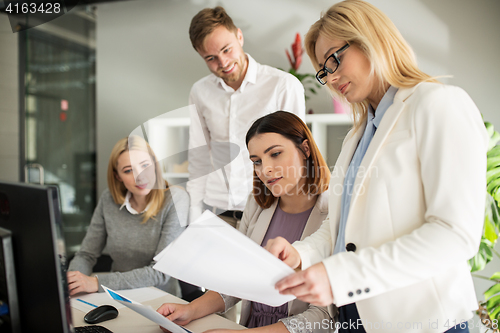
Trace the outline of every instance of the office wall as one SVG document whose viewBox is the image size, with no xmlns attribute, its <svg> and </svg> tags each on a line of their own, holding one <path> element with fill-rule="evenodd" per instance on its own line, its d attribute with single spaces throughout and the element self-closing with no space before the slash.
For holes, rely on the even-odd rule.
<svg viewBox="0 0 500 333">
<path fill-rule="evenodd" d="M 0 180 L 15 182 L 19 181 L 19 133 L 18 70 L 18 35 L 12 32 L 7 15 L 1 14 L 0 17 Z"/>
</svg>

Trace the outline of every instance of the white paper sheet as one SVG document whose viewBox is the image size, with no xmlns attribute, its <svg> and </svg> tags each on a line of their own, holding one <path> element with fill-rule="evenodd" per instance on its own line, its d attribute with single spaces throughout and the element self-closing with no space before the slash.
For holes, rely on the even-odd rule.
<svg viewBox="0 0 500 333">
<path fill-rule="evenodd" d="M 281 295 L 274 287 L 278 281 L 294 272 L 291 268 L 254 242 L 209 211 L 206 211 L 193 223 L 173 242 L 153 259 L 157 262 L 153 268 L 180 280 L 228 295 L 273 306 L 279 306 L 295 298 L 293 295 Z"/>
<path fill-rule="evenodd" d="M 162 315 L 149 306 L 145 306 L 136 301 L 128 298 L 104 286 L 102 286 L 109 297 L 115 302 L 120 303 L 154 322 L 163 327 L 167 329 L 173 333 L 192 333 L 192 332 L 178 325 L 167 319 Z"/>
</svg>

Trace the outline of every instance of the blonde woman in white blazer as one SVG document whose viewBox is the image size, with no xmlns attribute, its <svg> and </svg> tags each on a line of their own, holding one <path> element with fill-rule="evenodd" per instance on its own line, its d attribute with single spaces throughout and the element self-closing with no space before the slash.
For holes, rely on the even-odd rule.
<svg viewBox="0 0 500 333">
<path fill-rule="evenodd" d="M 254 186 L 252 196 L 247 202 L 240 225 L 239 230 L 257 243 L 264 246 L 268 239 L 281 236 L 293 241 L 303 239 L 318 230 L 328 214 L 328 197 L 327 191 L 330 175 L 329 170 L 317 147 L 307 126 L 294 114 L 282 110 L 257 119 L 247 133 L 246 142 L 254 168 Z M 255 332 L 298 332 L 335 332 L 334 323 L 335 307 L 331 305 L 327 307 L 318 307 L 299 300 L 292 301 L 279 307 L 274 307 L 243 300 L 241 312 L 240 323 Z M 180 325 L 184 325 L 195 319 L 217 312 L 226 312 L 241 300 L 212 291 L 209 291 L 188 305 L 164 304 L 157 311 Z M 212 333 L 220 331 L 213 329 Z"/>
<path fill-rule="evenodd" d="M 343 147 L 333 172 L 329 189 L 329 217 L 318 231 L 304 240 L 291 245 L 281 238 L 268 241 L 267 249 L 294 268 L 301 267 L 301 271 L 278 282 L 277 287 L 282 294 L 293 294 L 303 301 L 318 305 L 335 304 L 339 309 L 338 332 L 468 332 L 469 321 L 478 305 L 467 261 L 478 251 L 484 218 L 487 135 L 480 113 L 471 99 L 462 89 L 441 84 L 418 69 L 411 49 L 391 21 L 375 7 L 360 0 L 347 0 L 331 7 L 311 28 L 306 37 L 306 49 L 318 73 L 316 78 L 334 93 L 352 106 L 355 124 L 344 140 Z"/>
</svg>

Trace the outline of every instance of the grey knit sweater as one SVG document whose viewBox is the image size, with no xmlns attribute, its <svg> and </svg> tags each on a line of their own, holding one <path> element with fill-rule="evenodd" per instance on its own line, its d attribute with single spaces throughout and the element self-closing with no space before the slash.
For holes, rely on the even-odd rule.
<svg viewBox="0 0 500 333">
<path fill-rule="evenodd" d="M 163 208 L 154 219 L 149 219 L 145 224 L 141 224 L 143 218 L 142 214 L 132 215 L 125 207 L 120 210 L 120 206 L 115 203 L 108 189 L 104 191 L 95 210 L 89 227 L 80 249 L 76 254 L 69 266 L 69 271 L 79 271 L 87 275 L 92 274 L 92 269 L 105 246 L 108 253 L 113 260 L 111 273 L 103 274 L 98 274 L 99 283 L 115 290 L 154 286 L 164 290 L 179 297 L 180 291 L 178 281 L 152 268 L 154 264 L 153 257 L 160 252 L 178 236 L 183 231 L 187 221 L 189 206 L 189 197 L 186 191 L 178 187 L 171 187 L 165 193 L 165 203 Z M 99 291 L 103 291 L 100 286 Z"/>
</svg>

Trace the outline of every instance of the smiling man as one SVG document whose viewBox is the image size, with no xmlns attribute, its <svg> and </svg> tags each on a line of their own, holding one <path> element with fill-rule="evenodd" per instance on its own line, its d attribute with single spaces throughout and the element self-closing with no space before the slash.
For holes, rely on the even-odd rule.
<svg viewBox="0 0 500 333">
<path fill-rule="evenodd" d="M 194 221 L 207 208 L 235 227 L 241 218 L 242 211 L 252 187 L 253 169 L 245 143 L 245 134 L 255 120 L 267 114 L 280 110 L 292 112 L 304 119 L 305 115 L 304 89 L 301 83 L 292 75 L 281 70 L 257 63 L 251 56 L 243 51 L 244 38 L 241 30 L 235 26 L 232 20 L 222 7 L 205 8 L 192 18 L 189 32 L 192 45 L 202 58 L 212 73 L 196 82 L 193 86 L 190 95 L 190 104 L 196 105 L 196 112 L 191 111 L 191 121 L 188 158 L 190 178 L 186 186 L 191 198 L 190 221 Z"/>
</svg>

